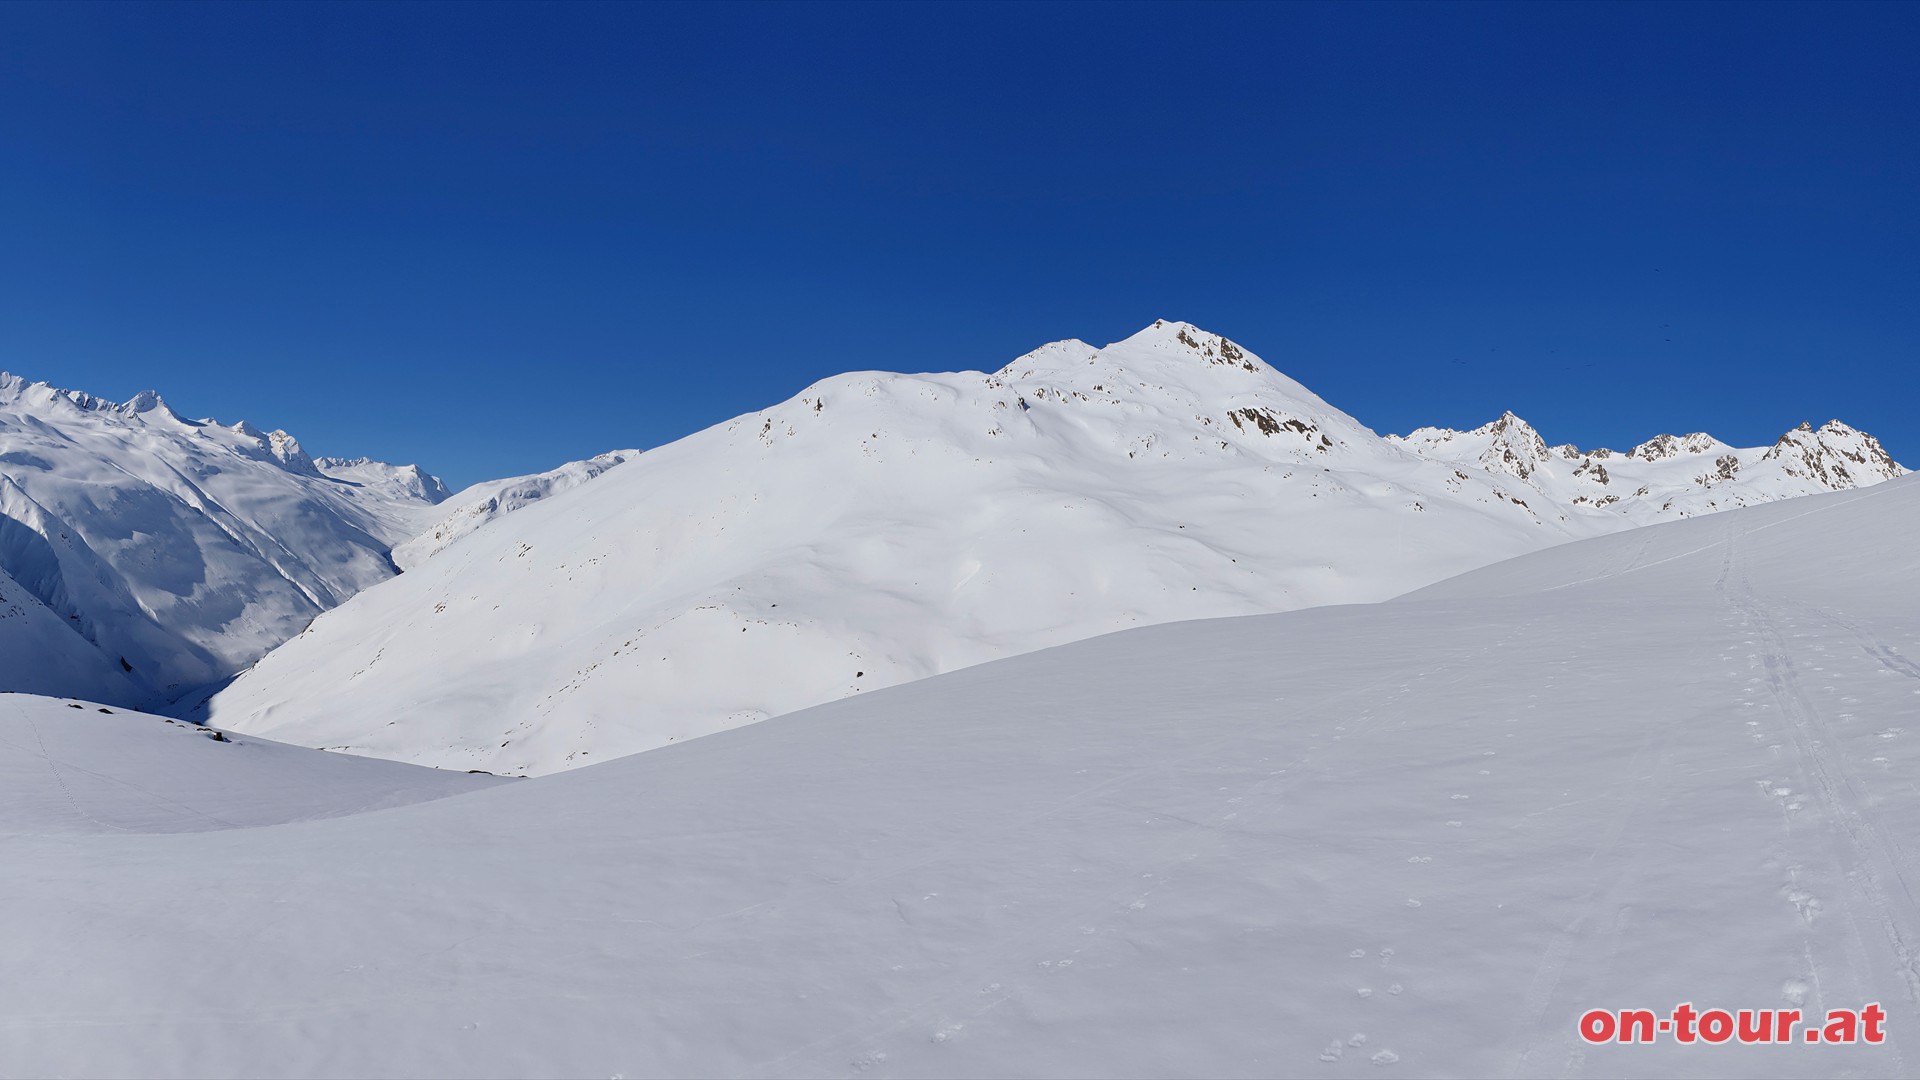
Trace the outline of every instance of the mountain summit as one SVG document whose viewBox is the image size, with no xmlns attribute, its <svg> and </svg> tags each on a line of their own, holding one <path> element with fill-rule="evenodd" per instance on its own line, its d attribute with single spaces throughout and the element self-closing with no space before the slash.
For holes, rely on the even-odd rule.
<svg viewBox="0 0 1920 1080">
<path fill-rule="evenodd" d="M 993 370 L 926 374 L 857 372 L 816 382 L 791 399 L 653 450 L 468 497 L 404 550 L 407 572 L 324 615 L 210 701 L 214 723 L 279 739 L 451 767 L 531 774 L 582 765 L 1007 655 L 1143 624 L 1380 599 L 1519 553 L 1665 518 L 1827 489 L 1817 476 L 1788 477 L 1756 466 L 1719 478 L 1710 455 L 1690 453 L 1663 462 L 1568 460 L 1512 414 L 1470 433 L 1424 429 L 1405 439 L 1384 439 L 1235 342 L 1186 323 L 1162 320 L 1117 343 L 1052 342 Z"/>
</svg>

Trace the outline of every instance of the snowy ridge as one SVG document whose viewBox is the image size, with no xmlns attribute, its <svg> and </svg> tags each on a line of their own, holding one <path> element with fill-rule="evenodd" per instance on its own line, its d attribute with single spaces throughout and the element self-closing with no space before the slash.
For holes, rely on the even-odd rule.
<svg viewBox="0 0 1920 1080">
<path fill-rule="evenodd" d="M 1539 436 L 1511 417 L 1474 433 L 1432 433 L 1421 446 L 1381 437 L 1234 342 L 1184 323 L 1162 321 L 1102 349 L 1074 339 L 1046 345 L 995 371 L 905 375 L 869 370 L 820 381 L 787 401 L 636 456 L 585 485 L 534 489 L 543 497 L 498 521 L 486 492 L 399 555 L 409 572 L 324 616 L 211 700 L 214 722 L 286 741 L 447 767 L 545 773 L 708 734 L 841 697 L 1134 625 L 1377 600 L 1516 554 L 1689 511 L 1665 491 L 1699 489 L 1701 510 L 1816 491 L 1810 480 L 1750 485 L 1758 467 L 1724 483 L 1693 484 L 1694 459 L 1673 460 L 1624 513 L 1605 498 L 1622 484 L 1550 455 Z"/>
<path fill-rule="evenodd" d="M 372 813 L 179 835 L 75 827 L 84 814 L 127 825 L 166 809 L 122 784 L 63 793 L 49 771 L 109 772 L 118 741 L 84 737 L 93 714 L 44 701 L 27 716 L 53 751 L 42 755 L 29 732 L 0 739 L 1 795 L 31 786 L 53 805 L 0 839 L 0 860 L 22 880 L 0 929 L 8 1068 L 23 1075 L 387 1076 L 618 1075 L 1906 1076 L 1920 933 L 1920 730 L 1920 480 L 1904 480 L 1668 523 L 1543 550 L 1387 603 L 1147 627 L 979 666 L 603 765 Z M 1677 1004 L 1823 1011 L 1880 1001 L 1889 1015 L 1885 1045 L 1583 1045 L 1575 1023 L 1598 1002 L 1664 1010 Z M 222 793 L 209 812 L 261 800 L 256 820 L 311 816 L 297 771 L 277 786 Z M 645 473 L 644 458 L 498 524 L 499 529 Z M 179 751 L 211 759 L 234 748 L 169 728 Z M 494 526 L 426 563 L 467 557 Z M 491 722 L 499 706 L 476 694 L 475 724 Z M 390 764 L 335 757 L 337 770 Z"/>
<path fill-rule="evenodd" d="M 398 466 L 364 457 L 349 459 L 323 457 L 312 461 L 318 472 L 332 479 L 346 481 L 379 491 L 384 497 L 403 503 L 419 502 L 437 506 L 453 496 L 439 478 L 426 472 L 417 465 Z"/>
<path fill-rule="evenodd" d="M 1568 444 L 1550 447 L 1536 430 L 1510 411 L 1497 420 L 1470 431 L 1428 427 L 1387 440 L 1432 460 L 1468 465 L 1514 477 L 1562 512 L 1616 514 L 1640 524 L 1806 495 L 1869 485 L 1906 474 L 1874 437 L 1834 419 L 1816 430 L 1805 422 L 1769 447 L 1737 449 L 1707 434 L 1657 435 L 1622 454 L 1603 447 L 1586 452 Z"/>
<path fill-rule="evenodd" d="M 568 463 L 547 472 L 479 483 L 467 488 L 438 508 L 442 516 L 413 538 L 395 547 L 391 555 L 399 569 L 407 570 L 492 521 L 531 504 L 594 479 L 615 466 L 637 457 L 642 451 L 624 450 L 605 453 L 588 459 Z"/>
<path fill-rule="evenodd" d="M 416 532 L 445 492 L 439 481 L 411 467 L 312 459 L 288 433 L 184 418 L 150 390 L 122 404 L 0 372 L 0 569 L 54 615 L 63 630 L 125 676 L 118 688 L 78 682 L 70 692 L 95 692 L 118 703 L 159 703 L 233 673 L 304 627 L 313 616 L 396 572 L 386 554 L 391 544 Z M 36 686 L 10 663 L 0 667 L 0 690 Z"/>
</svg>

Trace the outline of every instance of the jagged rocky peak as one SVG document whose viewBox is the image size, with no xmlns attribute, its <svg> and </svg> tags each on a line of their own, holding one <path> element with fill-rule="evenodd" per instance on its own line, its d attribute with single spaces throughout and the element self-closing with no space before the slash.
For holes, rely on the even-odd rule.
<svg viewBox="0 0 1920 1080">
<path fill-rule="evenodd" d="M 1491 434 L 1525 442 L 1541 456 L 1548 454 L 1548 448 L 1541 436 L 1530 424 L 1510 410 L 1506 410 L 1501 417 L 1475 430 L 1475 434 Z"/>
<path fill-rule="evenodd" d="M 1509 410 L 1498 419 L 1473 431 L 1473 435 L 1492 436 L 1490 444 L 1480 457 L 1481 463 L 1489 468 L 1506 472 L 1524 480 L 1549 459 L 1550 451 L 1544 440 L 1532 426 Z"/>
<path fill-rule="evenodd" d="M 1694 432 L 1677 438 L 1669 434 L 1661 434 L 1631 449 L 1627 456 L 1650 462 L 1663 460 L 1685 454 L 1699 454 L 1713 452 L 1722 452 L 1731 448 L 1704 432 Z"/>
<path fill-rule="evenodd" d="M 260 452 L 250 455 L 278 463 L 288 471 L 317 477 L 320 473 L 313 460 L 308 456 L 295 438 L 283 430 L 277 429 L 264 433 L 243 419 L 230 425 L 230 430 L 252 442 Z"/>
<path fill-rule="evenodd" d="M 158 418 L 184 424 L 191 424 L 171 409 L 160 395 L 152 390 L 143 390 L 124 403 L 101 397 L 82 391 L 57 387 L 45 381 L 34 381 L 0 370 L 0 401 L 15 402 L 59 409 L 74 408 L 88 413 L 105 414 L 131 419 Z"/>
<path fill-rule="evenodd" d="M 1629 457 L 1646 461 L 1657 461 L 1672 457 L 1680 453 L 1679 443 L 1674 436 L 1663 433 L 1632 448 L 1628 453 Z"/>
<path fill-rule="evenodd" d="M 318 469 L 294 437 L 283 430 L 276 429 L 267 434 L 268 453 L 290 471 L 308 475 L 319 475 Z"/>
<path fill-rule="evenodd" d="M 46 382 L 32 380 L 0 370 L 0 401 L 47 405 L 63 408 L 71 407 L 86 411 L 94 411 L 104 408 L 120 408 L 116 403 L 99 399 L 85 392 L 63 389 Z"/>
<path fill-rule="evenodd" d="M 1387 441 L 1408 448 L 1417 454 L 1464 461 L 1484 442 L 1484 448 L 1471 459 L 1481 466 L 1525 480 L 1555 456 L 1578 457 L 1579 451 L 1570 444 L 1550 449 L 1538 432 L 1524 420 L 1508 409 L 1498 419 L 1466 432 L 1437 427 L 1421 427 L 1405 436 L 1389 435 Z"/>
<path fill-rule="evenodd" d="M 1832 489 L 1846 489 L 1903 475 L 1908 471 L 1893 459 L 1875 437 L 1834 419 L 1816 429 L 1807 421 L 1785 434 L 1763 456 L 1762 460 L 1779 461 L 1787 475 L 1813 479 Z"/>
</svg>

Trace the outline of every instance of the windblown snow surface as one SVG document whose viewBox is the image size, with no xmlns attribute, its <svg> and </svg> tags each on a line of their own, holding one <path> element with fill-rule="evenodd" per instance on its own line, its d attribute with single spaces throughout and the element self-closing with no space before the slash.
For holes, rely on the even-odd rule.
<svg viewBox="0 0 1920 1080">
<path fill-rule="evenodd" d="M 1153 626 L 989 663 L 597 766 L 426 802 L 314 820 L 182 832 L 124 810 L 137 791 L 32 778 L 93 773 L 118 742 L 74 734 L 113 716 L 10 697 L 6 768 L 73 813 L 10 818 L 1 841 L 0 1062 L 17 1075 L 982 1075 L 1569 1075 L 1912 1076 L 1920 1066 L 1920 848 L 1920 482 L 1907 479 L 1568 543 L 1386 603 Z M 1854 1007 L 1878 1000 L 1890 1014 L 1883 1046 L 1583 1046 L 1574 1022 L 1589 1007 Z M 210 759 L 237 749 L 172 726 L 162 733 Z M 206 771 L 206 807 L 228 806 L 224 770 Z M 337 773 L 398 765 L 312 755 Z M 291 769 L 279 797 L 307 801 L 308 774 Z"/>
<path fill-rule="evenodd" d="M 1233 342 L 1184 323 L 1162 321 L 1115 345 L 1054 342 L 991 374 L 856 373 L 820 382 L 789 401 L 637 456 L 624 453 L 463 495 L 441 523 L 394 552 L 408 571 L 321 617 L 211 700 L 212 722 L 286 741 L 445 767 L 536 774 L 605 760 L 913 679 L 1132 626 L 1382 599 L 1509 556 L 1640 524 L 1880 481 L 1903 472 L 1870 437 L 1838 424 L 1788 434 L 1776 447 L 1737 451 L 1705 435 L 1662 436 L 1623 454 L 1555 448 L 1511 414 L 1471 433 L 1423 429 L 1404 439 L 1384 439 Z"/>
</svg>

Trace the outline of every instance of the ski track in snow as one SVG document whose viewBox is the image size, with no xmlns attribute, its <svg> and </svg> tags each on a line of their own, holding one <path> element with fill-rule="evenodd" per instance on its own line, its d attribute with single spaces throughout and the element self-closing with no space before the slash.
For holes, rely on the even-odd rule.
<svg viewBox="0 0 1920 1080">
<path fill-rule="evenodd" d="M 1818 859 L 1829 862 L 1847 896 L 1846 912 L 1852 924 L 1854 947 L 1845 961 L 1849 982 L 1861 990 L 1879 980 L 1864 976 L 1861 969 L 1890 965 L 1903 990 L 1908 1014 L 1920 1011 L 1920 966 L 1916 965 L 1913 943 L 1920 909 L 1903 869 L 1914 865 L 1893 834 L 1880 825 L 1864 799 L 1845 755 L 1834 753 L 1830 722 L 1804 691 L 1782 624 L 1791 630 L 1796 625 L 1779 617 L 1777 608 L 1757 598 L 1735 563 L 1735 586 L 1728 590 L 1729 601 L 1760 645 L 1756 658 L 1773 705 L 1790 721 L 1796 773 L 1814 794 L 1817 827 L 1802 839 L 1788 803 L 1789 855 L 1796 865 Z M 1810 948 L 1808 954 L 1816 956 L 1814 976 L 1823 987 L 1836 984 L 1835 971 Z M 1902 1074 L 1907 1074 L 1897 1032 L 1888 1035 Z M 1803 913 L 1818 896 L 1792 901 Z M 1792 890 L 1801 884 L 1796 878 L 1786 884 Z"/>
</svg>

